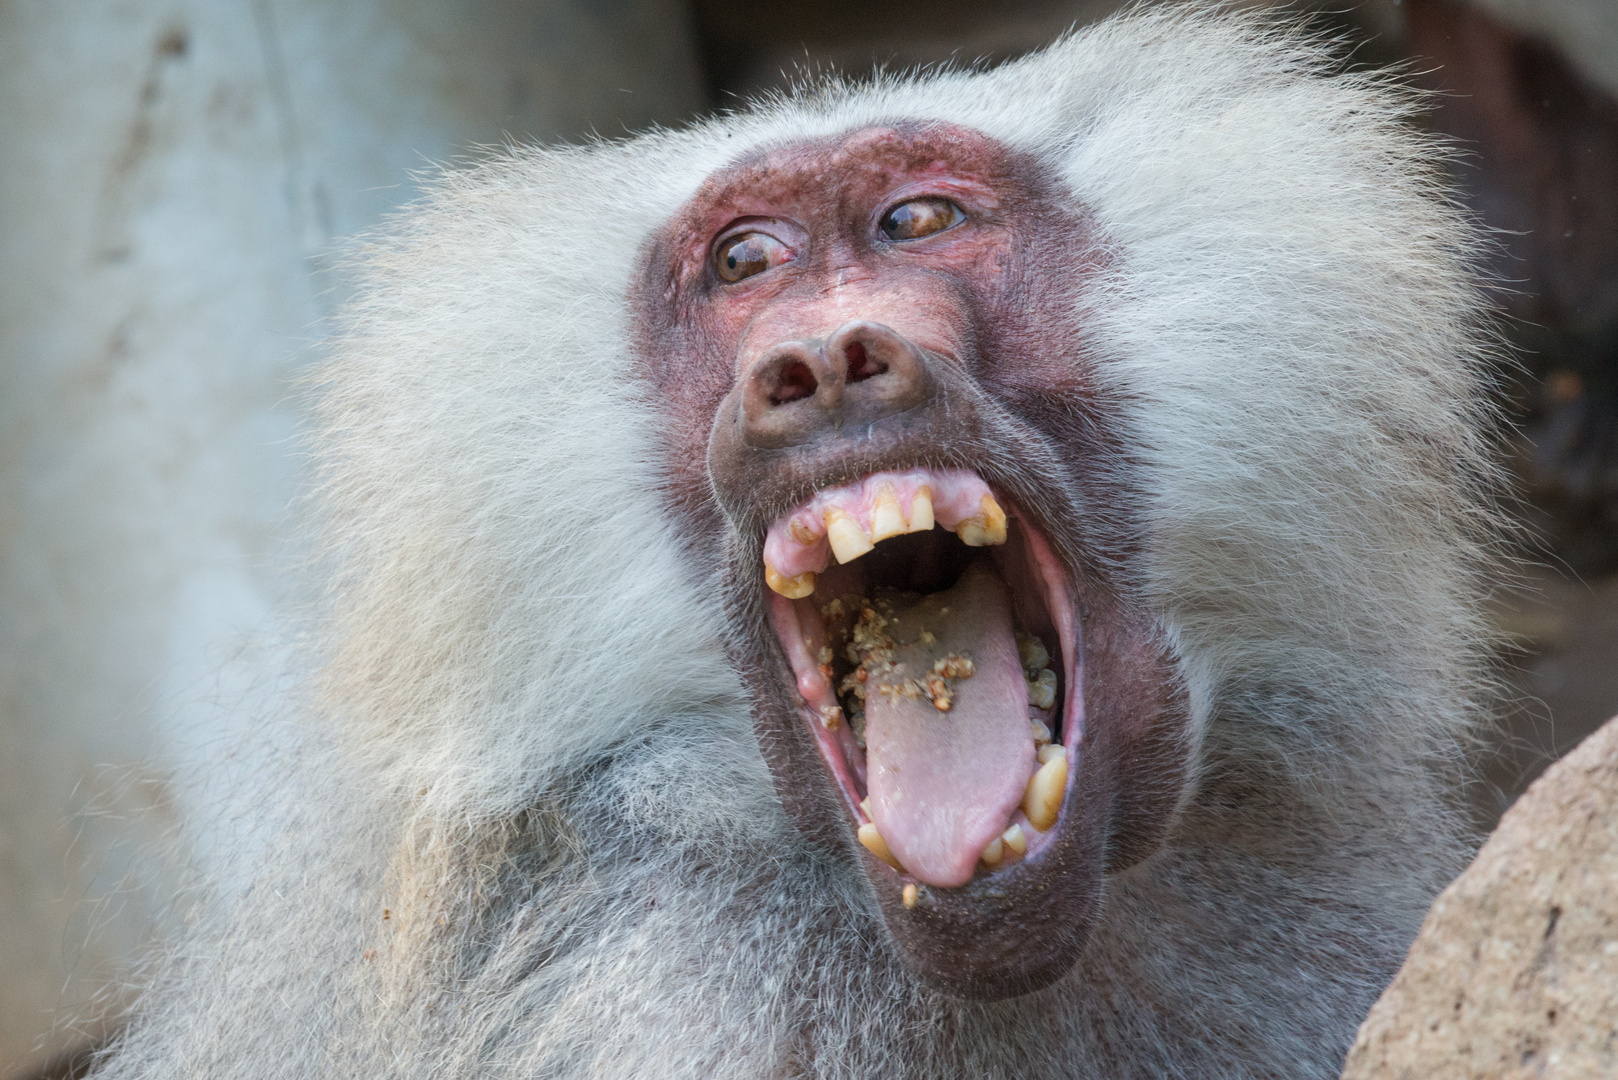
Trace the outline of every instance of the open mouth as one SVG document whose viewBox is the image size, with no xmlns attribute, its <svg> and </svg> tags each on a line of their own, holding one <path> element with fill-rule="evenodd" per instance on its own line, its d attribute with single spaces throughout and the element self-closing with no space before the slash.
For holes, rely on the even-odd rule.
<svg viewBox="0 0 1618 1080">
<path fill-rule="evenodd" d="M 1066 577 L 1046 540 L 1023 514 L 970 471 L 915 469 L 874 473 L 855 483 L 822 490 L 771 524 L 762 550 L 773 624 L 791 664 L 805 719 L 865 847 L 901 874 L 907 907 L 921 884 L 950 889 L 1038 857 L 1053 837 L 1083 732 L 1076 619 Z"/>
</svg>

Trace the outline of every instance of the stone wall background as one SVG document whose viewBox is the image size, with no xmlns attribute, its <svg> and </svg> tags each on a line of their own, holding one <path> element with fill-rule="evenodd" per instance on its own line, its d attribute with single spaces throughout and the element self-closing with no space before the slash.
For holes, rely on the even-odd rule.
<svg viewBox="0 0 1618 1080">
<path fill-rule="evenodd" d="M 413 196 L 413 172 L 503 139 L 566 139 L 682 121 L 709 103 L 684 6 L 669 0 L 10 0 L 0 4 L 0 1076 L 74 1041 L 118 1009 L 127 964 L 167 917 L 162 899 L 219 856 L 208 845 L 239 842 L 240 830 L 198 829 L 176 850 L 172 827 L 184 818 L 210 827 L 217 794 L 252 773 L 252 729 L 274 697 L 284 657 L 270 614 L 290 598 L 297 556 L 288 508 L 301 474 L 291 380 L 308 360 L 342 284 L 330 267 L 340 242 Z"/>
</svg>

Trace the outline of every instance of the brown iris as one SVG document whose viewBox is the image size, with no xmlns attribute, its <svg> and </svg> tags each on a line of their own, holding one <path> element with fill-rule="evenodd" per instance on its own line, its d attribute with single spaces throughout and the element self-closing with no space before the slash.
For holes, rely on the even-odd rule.
<svg viewBox="0 0 1618 1080">
<path fill-rule="evenodd" d="M 793 251 L 770 234 L 759 232 L 746 232 L 725 239 L 717 248 L 715 254 L 715 268 L 720 278 L 726 282 L 736 282 L 763 272 L 790 261 L 795 257 Z"/>
<path fill-rule="evenodd" d="M 901 241 L 917 239 L 940 232 L 952 227 L 965 219 L 965 215 L 956 204 L 946 199 L 934 197 L 911 199 L 891 208 L 881 219 L 879 227 L 884 238 L 891 241 Z"/>
</svg>

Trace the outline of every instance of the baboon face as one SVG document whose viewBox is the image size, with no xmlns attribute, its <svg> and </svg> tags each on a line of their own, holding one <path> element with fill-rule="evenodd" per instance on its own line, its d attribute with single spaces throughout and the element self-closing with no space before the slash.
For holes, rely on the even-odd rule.
<svg viewBox="0 0 1618 1080">
<path fill-rule="evenodd" d="M 900 954 L 915 973 L 961 996 L 1005 997 L 1047 985 L 1072 965 L 1099 911 L 1102 876 L 1138 862 L 1158 845 L 1183 792 L 1189 743 L 1187 711 L 1161 631 L 1134 589 L 1141 482 L 1132 468 L 1126 411 L 1100 389 L 1080 314 L 1107 255 L 1089 220 L 1040 165 L 972 129 L 922 123 L 878 126 L 771 148 L 721 168 L 653 239 L 634 296 L 646 380 L 667 422 L 667 496 L 696 554 L 722 581 L 734 659 L 754 695 L 755 731 L 788 813 L 806 834 L 858 860 Z"/>
</svg>

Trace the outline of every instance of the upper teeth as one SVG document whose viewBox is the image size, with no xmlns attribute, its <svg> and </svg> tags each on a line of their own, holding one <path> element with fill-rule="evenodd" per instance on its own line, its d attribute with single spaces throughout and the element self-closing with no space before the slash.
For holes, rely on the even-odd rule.
<svg viewBox="0 0 1618 1080">
<path fill-rule="evenodd" d="M 958 469 L 936 473 L 924 470 L 910 473 L 882 473 L 845 487 L 823 491 L 771 527 L 765 543 L 765 576 L 771 589 L 793 600 L 813 593 L 817 572 L 825 568 L 827 551 L 841 564 L 861 557 L 881 541 L 910 532 L 927 532 L 938 522 L 951 529 L 969 546 L 999 545 L 1007 540 L 1007 516 L 980 478 Z M 942 505 L 934 503 L 942 491 Z"/>
<path fill-rule="evenodd" d="M 907 531 L 907 526 L 901 514 L 898 500 L 891 486 L 884 486 L 881 490 L 872 511 L 872 525 L 870 539 L 874 544 Z"/>
<path fill-rule="evenodd" d="M 991 495 L 985 493 L 981 499 L 979 513 L 960 522 L 954 529 L 962 542 L 972 547 L 1000 545 L 1006 542 L 1006 515 Z"/>
<path fill-rule="evenodd" d="M 785 577 L 766 564 L 766 582 L 772 590 L 791 599 L 801 598 L 812 594 L 816 584 L 817 576 L 814 571 L 806 571 L 792 577 Z"/>
</svg>

